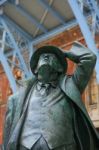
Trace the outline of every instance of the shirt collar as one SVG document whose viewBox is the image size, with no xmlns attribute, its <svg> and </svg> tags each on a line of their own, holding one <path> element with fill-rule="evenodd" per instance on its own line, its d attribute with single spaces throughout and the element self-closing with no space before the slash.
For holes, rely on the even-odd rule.
<svg viewBox="0 0 99 150">
<path fill-rule="evenodd" d="M 43 87 L 44 88 L 45 86 L 46 89 L 50 87 L 56 88 L 57 86 L 57 81 L 56 81 L 49 83 L 43 84 L 42 82 L 38 81 L 37 84 L 37 89 L 39 90 Z"/>
</svg>

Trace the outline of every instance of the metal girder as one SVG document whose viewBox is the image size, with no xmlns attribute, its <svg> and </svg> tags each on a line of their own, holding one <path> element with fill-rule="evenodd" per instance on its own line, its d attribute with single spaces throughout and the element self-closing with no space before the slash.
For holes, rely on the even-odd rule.
<svg viewBox="0 0 99 150">
<path fill-rule="evenodd" d="M 99 9 L 97 5 L 95 0 L 87 0 L 87 4 L 88 4 L 92 12 L 94 12 L 96 15 L 96 23 L 98 27 L 99 30 Z"/>
<path fill-rule="evenodd" d="M 4 29 L 3 25 L 0 26 L 0 37 L 1 39 L 0 39 L 0 46 L 3 52 L 5 47 L 6 47 L 6 48 L 13 49 L 13 46 L 10 40 L 8 39 L 8 34 L 7 34 L 7 31 Z M 1 21 L 1 20 L 0 20 Z M 0 23 L 1 23 L 1 22 Z"/>
<path fill-rule="evenodd" d="M 7 0 L 0 0 L 0 6 L 4 4 Z"/>
<path fill-rule="evenodd" d="M 14 36 L 14 38 L 17 44 L 19 49 L 20 49 L 20 51 L 24 56 L 24 52 L 27 52 L 25 51 L 29 52 L 29 43 L 31 43 L 31 39 L 30 41 L 29 39 L 25 37 L 25 33 L 21 32 L 23 33 L 18 32 L 21 31 L 15 28 L 17 27 L 12 24 L 7 22 L 8 27 L 11 32 Z M 16 52 L 14 51 L 10 51 L 7 53 L 6 54 L 7 57 L 13 56 L 13 52 Z M 20 62 L 20 60 L 19 56 L 17 56 L 19 60 Z M 5 17 L 4 19 L 6 19 Z M 5 21 L 6 23 L 6 20 Z"/>
<path fill-rule="evenodd" d="M 30 75 L 26 65 L 24 61 L 23 57 L 15 41 L 12 34 L 9 30 L 7 26 L 2 18 L 3 17 L 0 17 L 0 21 L 1 21 L 4 27 L 7 32 L 9 38 L 13 45 L 13 47 L 20 60 L 22 68 L 24 69 L 24 73 L 26 78 L 29 78 Z"/>
<path fill-rule="evenodd" d="M 53 37 L 54 36 L 66 30 L 67 29 L 71 28 L 77 25 L 78 24 L 76 20 L 73 20 L 71 21 L 65 25 L 60 25 L 62 26 L 55 28 L 57 29 L 52 29 L 54 30 L 50 31 L 46 34 L 44 34 L 42 35 L 37 38 L 36 38 L 32 41 L 33 45 L 35 45 L 41 42 L 43 42 L 43 41 Z"/>
<path fill-rule="evenodd" d="M 28 45 L 29 55 L 29 59 L 30 59 L 32 55 L 35 50 L 33 47 L 33 43 L 31 42 L 29 42 Z M 12 56 L 13 56 L 13 55 L 15 51 L 16 50 L 11 50 L 13 51 L 10 51 L 6 53 L 5 54 L 6 58 L 8 58 Z M 22 53 L 24 52 L 22 51 L 21 51 Z"/>
<path fill-rule="evenodd" d="M 16 0 L 8 0 L 8 2 L 13 3 L 15 3 Z"/>
<path fill-rule="evenodd" d="M 7 59 L 8 62 L 17 68 L 22 69 L 20 70 L 24 71 L 23 68 L 18 65 L 9 59 Z"/>
<path fill-rule="evenodd" d="M 13 56 L 13 55 L 15 51 L 11 50 L 13 51 L 10 51 L 6 53 L 5 54 L 6 58 Z"/>
<path fill-rule="evenodd" d="M 38 28 L 45 33 L 47 33 L 47 29 L 41 24 L 39 22 L 36 18 L 30 15 L 24 8 L 20 6 L 16 6 L 17 11 L 19 12 L 29 20 L 31 21 L 29 22 L 31 22 Z"/>
<path fill-rule="evenodd" d="M 87 22 L 80 9 L 79 8 L 79 3 L 78 5 L 77 0 L 68 0 L 69 5 L 70 3 L 70 7 L 71 7 L 74 14 L 77 20 L 83 35 L 86 41 L 88 48 L 92 50 L 97 56 L 97 60 L 95 68 L 97 77 L 97 81 L 99 82 L 99 54 L 97 49 L 93 38 L 92 37 L 91 31 L 90 30 L 87 24 Z"/>
<path fill-rule="evenodd" d="M 35 49 L 33 45 L 32 42 L 29 43 L 29 61 L 31 59 L 31 57 L 35 51 Z M 30 69 L 30 75 L 31 75 L 31 77 L 33 77 L 33 73 L 31 72 L 31 69 L 29 68 Z M 29 66 L 30 67 L 30 66 Z"/>
<path fill-rule="evenodd" d="M 48 4 L 46 0 L 38 0 L 38 1 L 41 5 L 47 9 L 48 9 L 49 12 L 54 16 L 63 24 L 65 24 L 65 21 L 62 15 L 61 15 L 54 9 Z"/>
<path fill-rule="evenodd" d="M 4 54 L 3 53 L 1 49 L 0 50 L 0 60 L 4 69 L 5 72 L 7 76 L 10 83 L 10 85 L 12 89 L 12 90 L 14 94 L 17 90 L 17 87 L 15 79 L 10 69 L 10 66 L 9 66 Z"/>
<path fill-rule="evenodd" d="M 83 12 L 84 5 L 83 0 L 78 0 L 78 3 L 79 1 L 81 11 Z"/>
<path fill-rule="evenodd" d="M 8 2 L 15 4 L 19 4 L 19 0 L 8 0 Z"/>
<path fill-rule="evenodd" d="M 4 49 L 5 43 L 6 31 L 4 31 L 2 37 L 1 46 L 2 44 L 2 52 Z"/>
<path fill-rule="evenodd" d="M 53 37 L 53 36 L 57 35 L 62 32 L 63 32 L 68 29 L 72 28 L 78 25 L 78 23 L 76 19 L 75 19 L 71 21 L 70 20 L 67 24 L 66 22 L 66 25 L 61 25 L 61 26 L 56 28 L 51 31 L 50 31 L 47 33 L 42 35 L 37 38 L 33 39 L 32 44 L 35 45 L 41 42 L 43 42 L 43 41 Z M 86 16 L 86 20 L 87 19 L 92 16 L 89 14 Z"/>
<path fill-rule="evenodd" d="M 29 44 L 29 59 L 30 59 L 32 55 L 35 50 L 31 41 Z"/>
<path fill-rule="evenodd" d="M 9 0 L 7 1 L 13 4 L 13 5 L 16 4 L 15 8 L 16 6 L 16 10 L 18 10 L 18 12 L 19 12 L 29 20 L 38 28 L 45 33 L 47 32 L 47 29 L 41 24 L 39 22 L 36 18 L 28 13 L 23 7 L 19 5 L 19 1 L 17 0 Z"/>
<path fill-rule="evenodd" d="M 32 36 L 25 31 L 23 30 L 25 29 L 23 29 L 16 23 L 5 14 L 3 16 L 4 19 L 7 23 L 15 28 L 27 41 L 30 41 L 34 38 Z"/>
</svg>

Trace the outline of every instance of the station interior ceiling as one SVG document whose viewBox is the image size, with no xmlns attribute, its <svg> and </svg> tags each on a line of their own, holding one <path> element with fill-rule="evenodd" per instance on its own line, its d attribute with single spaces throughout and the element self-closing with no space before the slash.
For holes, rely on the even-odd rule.
<svg viewBox="0 0 99 150">
<path fill-rule="evenodd" d="M 97 57 L 99 57 L 98 50 L 95 43 L 95 37 L 99 32 L 99 10 L 98 12 L 99 1 L 97 0 L 96 1 L 90 0 L 84 1 L 86 0 L 27 0 L 1 0 L 0 3 L 0 55 L 0 59 L 1 65 L 2 65 L 10 83 L 13 92 L 15 92 L 17 88 L 16 82 L 14 78 L 13 74 L 11 70 L 11 64 L 21 69 L 23 73 L 23 78 L 27 79 L 31 77 L 31 72 L 27 64 L 28 64 L 29 61 L 31 56 L 35 50 L 35 46 L 40 43 L 53 37 L 67 30 L 69 30 L 78 25 L 79 26 L 84 37 L 88 47 L 90 48 L 96 53 Z M 24 60 L 24 54 L 26 50 L 28 54 L 28 60 Z M 99 78 L 99 72 L 97 68 L 99 67 L 97 64 L 96 66 L 97 78 Z"/>
</svg>

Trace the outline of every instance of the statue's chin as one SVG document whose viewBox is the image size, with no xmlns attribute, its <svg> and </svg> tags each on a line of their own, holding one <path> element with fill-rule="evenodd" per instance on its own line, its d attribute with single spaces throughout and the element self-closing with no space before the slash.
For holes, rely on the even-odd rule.
<svg viewBox="0 0 99 150">
<path fill-rule="evenodd" d="M 49 81 L 51 80 L 48 80 L 47 76 L 46 78 L 40 75 L 38 75 L 38 80 L 44 84 L 51 82 Z"/>
<path fill-rule="evenodd" d="M 44 76 L 38 75 L 38 80 L 44 84 L 55 82 L 58 78 L 58 76 L 51 75 L 47 77 L 46 75 L 46 77 Z"/>
</svg>

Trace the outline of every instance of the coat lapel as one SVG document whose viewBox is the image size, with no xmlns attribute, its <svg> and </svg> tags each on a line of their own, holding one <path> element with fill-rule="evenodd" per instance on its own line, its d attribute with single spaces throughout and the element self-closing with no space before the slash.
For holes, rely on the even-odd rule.
<svg viewBox="0 0 99 150">
<path fill-rule="evenodd" d="M 70 99 L 72 102 L 73 100 L 73 104 L 74 102 L 83 113 L 84 115 L 87 119 L 91 126 L 94 131 L 95 134 L 99 141 L 99 136 L 95 129 L 95 128 L 90 118 L 83 102 L 82 101 L 81 95 L 78 88 L 77 87 L 74 82 L 72 78 L 73 77 L 69 77 L 65 75 L 66 76 L 63 76 L 61 77 L 59 83 L 60 81 L 60 87 L 63 91 Z"/>
<path fill-rule="evenodd" d="M 28 81 L 28 83 L 26 83 L 26 85 L 22 92 L 20 102 L 21 100 L 21 104 L 19 105 L 18 112 L 15 112 L 19 114 L 15 114 L 15 116 L 14 120 L 18 120 L 18 122 L 17 122 L 13 131 L 10 138 L 8 145 L 8 150 L 13 149 L 11 150 L 16 150 L 17 144 L 18 144 L 18 140 L 20 133 L 21 128 L 23 124 L 25 116 L 26 116 L 26 112 L 29 100 L 29 97 L 27 96 L 30 96 L 30 91 L 33 84 L 34 86 L 34 82 L 37 80 L 35 79 L 31 79 L 33 80 Z M 14 122 L 15 124 L 15 121 Z"/>
<path fill-rule="evenodd" d="M 82 110 L 85 115 L 86 113 L 87 112 L 83 103 L 81 97 L 80 93 L 74 82 L 72 78 L 67 76 L 64 76 L 62 79 L 61 77 L 60 86 L 63 91 L 76 105 Z"/>
</svg>

